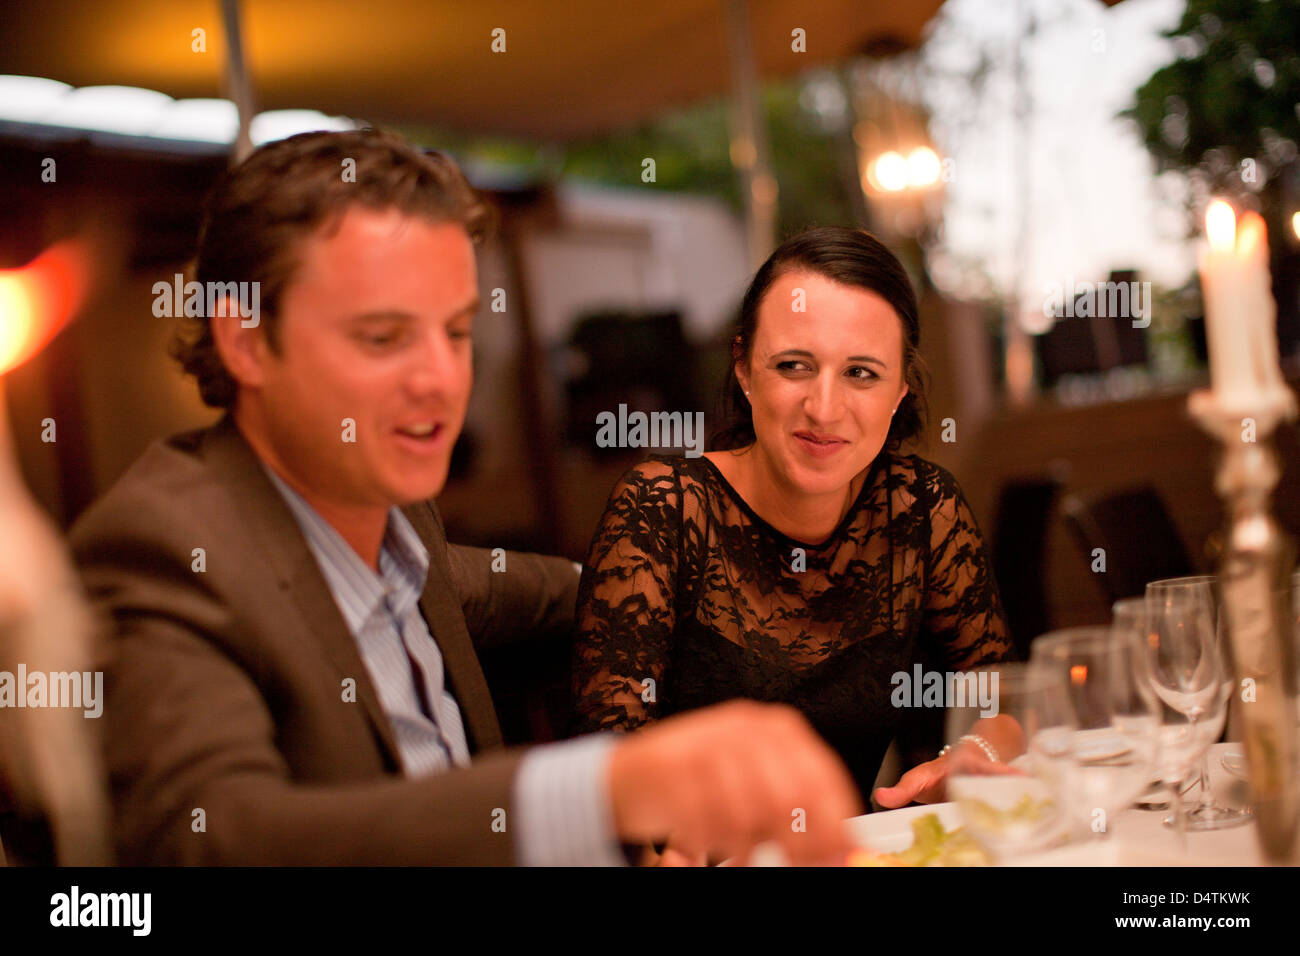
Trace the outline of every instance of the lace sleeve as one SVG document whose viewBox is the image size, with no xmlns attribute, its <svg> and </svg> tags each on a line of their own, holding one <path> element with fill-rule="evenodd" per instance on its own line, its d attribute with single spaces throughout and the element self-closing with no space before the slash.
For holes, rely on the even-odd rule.
<svg viewBox="0 0 1300 956">
<path fill-rule="evenodd" d="M 627 471 L 613 491 L 590 548 L 579 588 L 574 668 L 575 694 L 575 732 L 633 729 L 657 716 L 657 691 L 662 682 L 675 623 L 674 605 L 679 541 L 682 523 L 680 485 L 671 463 L 650 460 Z"/>
<path fill-rule="evenodd" d="M 950 670 L 961 671 L 1012 659 L 1013 650 L 988 552 L 975 519 L 954 478 L 948 472 L 936 468 L 928 483 L 933 494 L 930 510 L 931 534 L 924 618 L 927 631 L 939 658 Z"/>
</svg>

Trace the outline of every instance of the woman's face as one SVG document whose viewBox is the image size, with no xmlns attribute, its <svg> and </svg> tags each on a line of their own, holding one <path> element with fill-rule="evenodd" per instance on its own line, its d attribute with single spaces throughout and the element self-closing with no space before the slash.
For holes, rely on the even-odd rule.
<svg viewBox="0 0 1300 956">
<path fill-rule="evenodd" d="M 759 303 L 757 327 L 748 364 L 738 363 L 736 373 L 751 402 L 757 445 L 781 483 L 809 495 L 840 491 L 877 456 L 884 444 L 895 408 L 908 391 L 903 379 L 903 333 L 901 320 L 885 299 L 872 291 L 841 284 L 811 271 L 794 271 L 778 276 Z"/>
</svg>

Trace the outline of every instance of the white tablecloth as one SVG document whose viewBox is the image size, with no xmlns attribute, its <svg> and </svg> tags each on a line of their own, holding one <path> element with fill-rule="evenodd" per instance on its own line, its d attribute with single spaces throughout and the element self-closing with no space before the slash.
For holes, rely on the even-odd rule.
<svg viewBox="0 0 1300 956">
<path fill-rule="evenodd" d="M 1204 866 L 1225 865 L 1264 865 L 1265 861 L 1260 851 L 1254 822 L 1219 830 L 1186 831 L 1186 850 L 1180 847 L 1177 831 L 1162 822 L 1172 813 L 1168 808 L 1160 811 L 1130 809 L 1117 817 L 1107 838 L 1078 846 L 1071 846 L 1025 858 L 1021 863 L 1034 866 L 1115 865 L 1125 866 L 1178 865 Z M 1230 774 L 1222 765 L 1222 755 L 1230 749 L 1240 750 L 1240 744 L 1215 744 L 1209 751 L 1209 769 L 1211 788 L 1217 803 L 1230 807 L 1248 807 L 1250 803 L 1248 781 Z M 1182 798 L 1188 806 L 1194 806 L 1200 797 L 1199 787 L 1192 787 Z"/>
<path fill-rule="evenodd" d="M 1165 866 L 1264 865 L 1253 821 L 1227 829 L 1186 833 L 1186 851 L 1180 848 L 1177 831 L 1162 824 L 1171 811 L 1131 809 L 1118 815 L 1107 836 L 1014 860 L 1010 865 L 1055 866 Z M 1223 806 L 1242 807 L 1250 805 L 1247 781 L 1227 773 L 1221 762 L 1222 755 L 1235 744 L 1217 744 L 1211 748 L 1209 756 L 1210 781 L 1216 800 Z M 867 843 L 876 842 L 868 836 L 908 828 L 920 809 L 913 807 L 902 810 L 880 812 L 856 818 L 850 822 Z M 960 825 L 960 812 L 954 804 L 936 806 L 947 826 Z M 1183 797 L 1190 807 L 1199 799 L 1199 788 L 1193 787 Z"/>
</svg>

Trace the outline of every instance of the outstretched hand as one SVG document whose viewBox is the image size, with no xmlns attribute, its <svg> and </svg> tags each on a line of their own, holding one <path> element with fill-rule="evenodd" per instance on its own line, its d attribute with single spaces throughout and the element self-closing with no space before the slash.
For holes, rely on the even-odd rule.
<svg viewBox="0 0 1300 956">
<path fill-rule="evenodd" d="M 874 799 L 885 809 L 900 808 L 912 802 L 925 803 L 934 803 L 946 800 L 946 779 L 952 768 L 952 755 L 946 755 L 918 765 L 905 773 L 894 787 L 877 788 L 873 794 Z M 990 761 L 982 754 L 967 754 L 963 759 L 963 773 L 998 775 L 1022 775 L 1024 771 L 1007 763 Z"/>
<path fill-rule="evenodd" d="M 943 756 L 918 765 L 905 773 L 894 786 L 877 788 L 872 796 L 884 808 L 893 809 L 905 806 L 912 802 L 927 803 L 941 802 L 946 798 L 945 782 L 949 769 L 949 757 Z"/>
</svg>

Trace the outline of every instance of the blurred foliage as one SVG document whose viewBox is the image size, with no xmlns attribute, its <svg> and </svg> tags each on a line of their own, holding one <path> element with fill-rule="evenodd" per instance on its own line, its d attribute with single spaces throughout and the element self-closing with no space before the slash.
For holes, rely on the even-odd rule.
<svg viewBox="0 0 1300 956">
<path fill-rule="evenodd" d="M 491 137 L 465 135 L 443 130 L 405 127 L 401 131 L 415 140 L 447 150 L 466 162 L 516 168 L 542 180 L 569 178 L 604 185 L 707 195 L 723 200 L 738 215 L 743 214 L 740 178 L 729 157 L 728 102 L 716 101 L 670 111 L 638 127 L 560 146 Z M 853 206 L 846 192 L 832 136 L 820 130 L 800 104 L 801 82 L 796 79 L 765 85 L 762 100 L 769 137 L 772 170 L 779 185 L 779 230 L 783 236 L 811 225 L 855 225 Z M 655 159 L 655 183 L 642 183 L 642 163 L 647 158 Z"/>
<path fill-rule="evenodd" d="M 642 186 L 642 159 L 655 158 L 657 189 L 713 195 L 726 201 L 738 215 L 742 212 L 740 179 L 729 157 L 728 105 L 725 101 L 671 112 L 640 128 L 569 146 L 562 172 L 580 179 L 613 185 Z M 761 102 L 769 138 L 771 168 L 778 183 L 779 230 L 782 237 L 811 225 L 855 225 L 853 213 L 835 157 L 835 144 L 831 136 L 819 130 L 800 104 L 800 81 L 793 80 L 765 85 Z"/>
<path fill-rule="evenodd" d="M 1161 168 L 1195 172 L 1207 178 L 1210 188 L 1242 191 L 1243 184 L 1254 191 L 1293 168 L 1300 131 L 1300 0 L 1190 0 L 1178 25 L 1164 34 L 1174 41 L 1179 59 L 1157 71 L 1137 91 L 1135 104 L 1123 114 L 1137 121 L 1144 143 Z M 1257 183 L 1242 183 L 1240 162 L 1252 157 L 1257 164 Z"/>
<path fill-rule="evenodd" d="M 739 182 L 729 158 L 726 103 L 714 103 L 672 111 L 642 126 L 571 144 L 564 149 L 563 175 L 590 182 L 630 188 L 655 188 L 663 190 L 707 194 L 725 200 L 736 212 L 741 210 Z M 655 159 L 655 183 L 642 183 L 642 163 L 645 158 Z"/>
<path fill-rule="evenodd" d="M 1136 92 L 1134 105 L 1122 114 L 1136 121 L 1145 145 L 1161 169 L 1186 173 L 1191 188 L 1188 193 L 1189 233 L 1199 232 L 1199 223 L 1191 216 L 1214 194 L 1228 195 L 1239 206 L 1258 208 L 1268 227 L 1274 297 L 1277 303 L 1280 354 L 1300 358 L 1300 253 L 1290 226 L 1291 214 L 1300 203 L 1300 177 L 1296 161 L 1300 127 L 1300 0 L 1189 0 L 1179 24 L 1164 34 L 1173 40 L 1179 59 L 1155 72 Z"/>
</svg>

